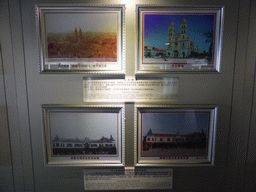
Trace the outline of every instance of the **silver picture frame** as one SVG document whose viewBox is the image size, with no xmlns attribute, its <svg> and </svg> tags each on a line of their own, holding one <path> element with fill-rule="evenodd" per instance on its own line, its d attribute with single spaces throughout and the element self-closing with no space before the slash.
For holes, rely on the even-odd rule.
<svg viewBox="0 0 256 192">
<path fill-rule="evenodd" d="M 202 72 L 220 72 L 221 62 L 224 9 L 223 7 L 166 7 L 154 5 L 137 5 L 136 9 L 137 33 L 137 40 L 138 44 L 136 52 L 137 56 L 136 63 L 136 74 L 154 73 L 158 74 L 165 73 Z"/>
<path fill-rule="evenodd" d="M 99 4 L 95 5 L 90 4 L 90 5 L 83 4 L 81 5 L 37 5 L 35 6 L 37 30 L 39 61 L 39 71 L 41 74 L 48 73 L 75 73 L 98 74 L 125 74 L 125 44 L 125 38 L 124 15 L 125 5 L 103 5 Z"/>
<path fill-rule="evenodd" d="M 189 165 L 213 165 L 214 161 L 215 135 L 217 112 L 217 106 L 210 105 L 205 106 L 191 105 L 137 105 L 135 107 L 135 147 L 134 145 L 135 153 L 135 166 L 166 166 Z"/>
<path fill-rule="evenodd" d="M 44 133 L 45 161 L 45 165 L 91 166 L 124 166 L 124 105 L 60 105 L 44 104 L 42 106 L 42 110 Z"/>
</svg>

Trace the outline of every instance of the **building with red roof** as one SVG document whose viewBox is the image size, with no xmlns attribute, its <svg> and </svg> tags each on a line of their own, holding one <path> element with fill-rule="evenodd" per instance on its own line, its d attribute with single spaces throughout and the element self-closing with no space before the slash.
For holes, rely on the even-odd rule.
<svg viewBox="0 0 256 192">
<path fill-rule="evenodd" d="M 175 134 L 157 133 L 153 133 L 151 129 L 150 129 L 147 134 L 143 137 L 143 147 L 145 150 L 155 148 L 163 148 L 180 147 L 184 147 L 188 148 L 193 147 L 206 147 L 207 144 L 206 139 L 206 134 L 202 131 L 201 133 L 197 132 L 186 134 L 180 134 L 179 132 Z"/>
</svg>

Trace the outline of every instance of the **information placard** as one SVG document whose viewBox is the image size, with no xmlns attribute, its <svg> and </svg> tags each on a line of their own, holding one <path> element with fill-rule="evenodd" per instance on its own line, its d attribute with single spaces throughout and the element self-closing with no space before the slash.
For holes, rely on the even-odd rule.
<svg viewBox="0 0 256 192">
<path fill-rule="evenodd" d="M 125 189 L 129 190 L 136 189 L 172 189 L 173 185 L 173 168 L 160 168 L 140 169 L 128 168 L 123 169 L 122 168 L 118 169 L 84 169 L 84 190 L 118 190 Z"/>
<path fill-rule="evenodd" d="M 83 98 L 84 102 L 94 102 L 92 101 L 111 102 L 115 101 L 124 102 L 137 102 L 141 101 L 145 102 L 168 101 L 166 102 L 173 101 L 178 101 L 178 78 L 166 78 L 159 80 L 137 80 L 128 78 L 124 80 L 84 80 L 83 85 Z"/>
</svg>

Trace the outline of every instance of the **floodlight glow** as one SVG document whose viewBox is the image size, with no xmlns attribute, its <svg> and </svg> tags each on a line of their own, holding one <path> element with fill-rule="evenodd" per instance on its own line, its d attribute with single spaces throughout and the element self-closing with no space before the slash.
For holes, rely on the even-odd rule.
<svg viewBox="0 0 256 192">
<path fill-rule="evenodd" d="M 126 5 L 127 8 L 131 7 L 135 4 L 135 0 L 121 0 L 121 3 Z"/>
</svg>

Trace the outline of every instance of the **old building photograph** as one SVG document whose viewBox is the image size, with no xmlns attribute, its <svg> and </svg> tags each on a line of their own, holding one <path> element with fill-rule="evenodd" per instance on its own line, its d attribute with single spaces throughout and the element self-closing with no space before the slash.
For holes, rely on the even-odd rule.
<svg viewBox="0 0 256 192">
<path fill-rule="evenodd" d="M 209 111 L 200 111 L 195 112 L 187 111 L 174 111 L 170 112 L 162 112 L 142 113 L 142 130 L 141 145 L 142 152 L 141 156 L 153 156 L 157 157 L 164 156 L 207 156 L 208 152 L 209 131 L 212 128 L 210 124 L 210 115 Z"/>
<path fill-rule="evenodd" d="M 45 131 L 50 133 L 50 139 L 48 145 L 48 149 L 51 150 L 51 155 L 54 156 L 81 155 L 116 155 L 117 153 L 118 144 L 117 140 L 118 134 L 118 115 L 115 113 L 86 112 L 83 113 L 79 112 L 51 112 L 49 116 L 49 127 Z"/>
<path fill-rule="evenodd" d="M 116 145 L 116 141 L 112 136 L 111 134 L 109 138 L 102 136 L 100 139 L 96 140 L 90 140 L 89 138 L 79 139 L 78 137 L 74 139 L 72 138 L 59 138 L 57 134 L 52 140 L 52 154 L 53 156 L 58 155 L 56 156 L 69 155 L 115 155 L 117 152 Z"/>
</svg>

